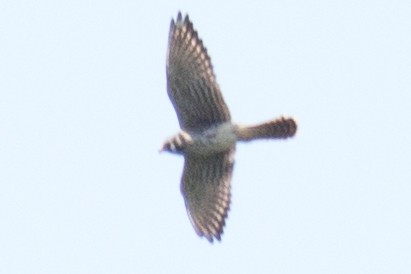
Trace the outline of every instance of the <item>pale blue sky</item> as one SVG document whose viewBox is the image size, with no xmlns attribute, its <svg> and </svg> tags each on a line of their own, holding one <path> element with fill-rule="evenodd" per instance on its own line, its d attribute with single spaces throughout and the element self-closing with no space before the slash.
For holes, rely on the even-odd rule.
<svg viewBox="0 0 411 274">
<path fill-rule="evenodd" d="M 0 273 L 339 273 L 411 273 L 411 35 L 411 1 L 255 1 L 251 4 L 235 1 L 162 1 L 142 4 L 136 1 L 1 1 L 0 9 Z M 300 122 L 297 137 L 288 141 L 259 142 L 238 145 L 232 190 L 232 204 L 222 241 L 211 245 L 196 235 L 187 217 L 179 185 L 183 162 L 181 157 L 156 152 L 163 141 L 178 131 L 178 122 L 166 93 L 165 62 L 169 23 L 179 10 L 189 14 L 211 55 L 218 81 L 236 122 L 252 123 L 290 114 Z"/>
</svg>

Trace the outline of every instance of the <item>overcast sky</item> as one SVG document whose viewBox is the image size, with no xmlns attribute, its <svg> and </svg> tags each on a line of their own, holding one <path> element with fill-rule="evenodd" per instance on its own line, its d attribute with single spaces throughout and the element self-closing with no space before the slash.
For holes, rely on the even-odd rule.
<svg viewBox="0 0 411 274">
<path fill-rule="evenodd" d="M 136 1 L 0 1 L 0 273 L 346 273 L 411 273 L 411 1 L 254 1 L 252 5 L 234 1 L 153 1 L 146 5 Z M 176 115 L 166 93 L 165 60 L 170 19 L 180 10 L 189 15 L 210 53 L 217 78 L 234 121 L 244 123 L 260 122 L 283 115 L 296 117 L 299 128 L 295 138 L 285 141 L 264 141 L 238 145 L 232 187 L 232 203 L 222 241 L 212 244 L 196 235 L 187 216 L 179 185 L 183 164 L 183 157 L 157 153 L 163 141 L 179 130 Z"/>
</svg>

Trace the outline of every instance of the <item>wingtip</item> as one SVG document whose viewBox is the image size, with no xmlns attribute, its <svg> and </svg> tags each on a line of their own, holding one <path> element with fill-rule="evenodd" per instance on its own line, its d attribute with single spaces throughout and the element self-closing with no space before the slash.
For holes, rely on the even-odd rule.
<svg viewBox="0 0 411 274">
<path fill-rule="evenodd" d="M 188 14 L 185 14 L 184 17 L 181 11 L 178 11 L 178 13 L 176 19 L 177 20 L 172 19 L 172 23 L 176 25 L 186 25 L 191 23 L 190 20 L 190 19 Z"/>
<path fill-rule="evenodd" d="M 214 244 L 216 242 L 221 242 L 221 234 L 218 234 L 214 235 L 203 235 L 209 242 L 210 244 Z M 214 241 L 215 240 L 217 241 Z"/>
<path fill-rule="evenodd" d="M 181 24 L 183 21 L 183 17 L 181 11 L 178 11 L 178 13 L 176 19 L 172 18 L 170 24 L 170 29 L 172 29 L 176 26 L 175 25 Z M 187 18 L 187 15 L 186 16 Z"/>
<path fill-rule="evenodd" d="M 183 13 L 182 15 L 181 11 L 178 11 L 178 13 L 176 19 L 176 24 L 181 25 L 186 22 L 186 21 L 188 17 L 188 15 L 185 15 L 183 18 Z"/>
<path fill-rule="evenodd" d="M 198 234 L 199 236 L 204 237 L 211 243 L 213 244 L 215 240 L 219 242 L 221 242 L 222 236 L 224 232 L 225 220 L 223 220 L 223 221 L 218 229 L 213 231 L 209 228 L 206 232 L 202 231 L 199 233 Z"/>
<path fill-rule="evenodd" d="M 212 244 L 215 242 L 214 240 L 221 242 L 221 239 L 224 232 L 225 221 L 225 219 L 217 231 L 211 231 L 209 227 L 207 228 L 200 229 L 193 224 L 196 233 L 200 238 L 204 237 L 208 242 Z"/>
</svg>

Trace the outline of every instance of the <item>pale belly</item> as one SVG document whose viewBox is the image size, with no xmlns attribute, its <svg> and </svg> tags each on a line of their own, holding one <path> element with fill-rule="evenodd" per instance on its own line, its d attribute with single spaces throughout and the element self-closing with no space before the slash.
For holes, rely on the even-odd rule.
<svg viewBox="0 0 411 274">
<path fill-rule="evenodd" d="M 234 147 L 237 139 L 234 131 L 234 127 L 231 123 L 227 123 L 211 129 L 205 131 L 201 134 L 191 134 L 192 142 L 186 146 L 186 152 L 195 154 L 206 155 L 213 154 L 226 151 Z"/>
</svg>

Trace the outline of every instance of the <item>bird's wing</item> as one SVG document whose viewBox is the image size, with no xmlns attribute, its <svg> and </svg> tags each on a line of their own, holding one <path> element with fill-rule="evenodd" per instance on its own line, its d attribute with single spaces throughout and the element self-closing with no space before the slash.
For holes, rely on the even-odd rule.
<svg viewBox="0 0 411 274">
<path fill-rule="evenodd" d="M 176 21 L 171 21 L 168 46 L 166 71 L 167 75 L 167 89 L 169 97 L 176 111 L 181 128 L 187 130 L 199 130 L 207 128 L 213 125 L 231 120 L 230 113 L 221 93 L 214 74 L 210 58 L 207 51 L 189 19 L 187 15 L 182 19 L 181 13 L 179 13 Z"/>
<path fill-rule="evenodd" d="M 220 240 L 230 204 L 231 190 L 231 179 L 233 168 L 235 147 L 228 151 L 204 157 L 185 155 L 185 161 L 181 184 L 181 191 L 184 197 L 187 211 L 193 226 L 198 235 L 206 237 L 211 242 L 215 239 Z"/>
</svg>

